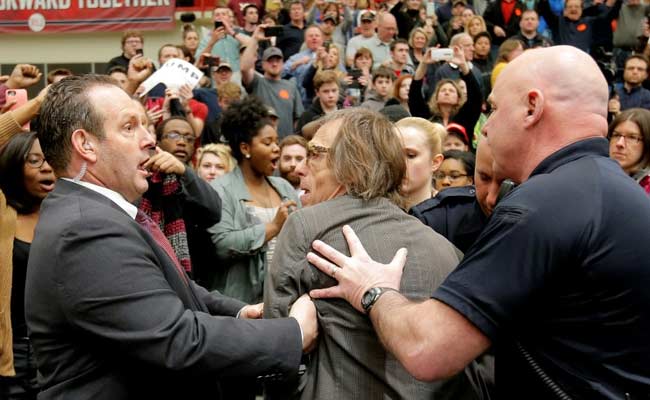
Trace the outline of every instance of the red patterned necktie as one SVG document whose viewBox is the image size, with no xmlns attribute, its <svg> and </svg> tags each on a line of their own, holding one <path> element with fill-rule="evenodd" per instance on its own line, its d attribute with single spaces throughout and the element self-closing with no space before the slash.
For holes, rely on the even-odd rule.
<svg viewBox="0 0 650 400">
<path fill-rule="evenodd" d="M 187 277 L 176 256 L 170 243 L 158 225 L 146 214 L 138 209 L 136 220 L 143 228 L 149 232 L 157 243 L 167 254 L 175 265 L 176 269 L 183 281 L 187 283 Z"/>
</svg>

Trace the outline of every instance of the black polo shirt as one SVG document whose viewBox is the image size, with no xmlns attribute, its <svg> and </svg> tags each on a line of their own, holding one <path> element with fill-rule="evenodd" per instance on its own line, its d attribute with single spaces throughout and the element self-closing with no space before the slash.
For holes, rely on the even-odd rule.
<svg viewBox="0 0 650 400">
<path fill-rule="evenodd" d="M 307 26 L 300 28 L 296 26 L 291 23 L 284 25 L 284 30 L 281 36 L 278 37 L 276 46 L 282 50 L 285 62 L 293 55 L 299 52 L 302 45 L 304 41 L 304 32 Z"/>
<path fill-rule="evenodd" d="M 534 170 L 529 179 L 507 195 L 497 206 L 487 225 L 460 265 L 434 293 L 433 297 L 453 307 L 479 328 L 496 346 L 496 384 L 499 399 L 554 399 L 513 344 L 518 340 L 548 375 L 575 399 L 624 399 L 627 391 L 633 398 L 649 391 L 650 378 L 650 202 L 641 187 L 624 174 L 618 163 L 608 158 L 608 141 L 603 138 L 593 138 L 572 144 L 549 156 Z"/>
</svg>

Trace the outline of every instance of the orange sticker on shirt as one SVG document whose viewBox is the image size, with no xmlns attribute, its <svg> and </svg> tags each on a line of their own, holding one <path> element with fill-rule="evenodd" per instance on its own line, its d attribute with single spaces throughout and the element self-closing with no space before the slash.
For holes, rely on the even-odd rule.
<svg viewBox="0 0 650 400">
<path fill-rule="evenodd" d="M 288 90 L 284 89 L 283 89 L 279 91 L 278 94 L 281 99 L 288 100 L 290 99 L 290 94 Z"/>
<path fill-rule="evenodd" d="M 522 11 L 521 10 L 517 8 L 516 10 L 515 8 L 515 14 L 518 18 L 519 17 L 522 15 Z"/>
<path fill-rule="evenodd" d="M 583 23 L 578 25 L 577 26 L 576 28 L 578 32 L 583 32 L 587 30 L 587 25 Z"/>
</svg>

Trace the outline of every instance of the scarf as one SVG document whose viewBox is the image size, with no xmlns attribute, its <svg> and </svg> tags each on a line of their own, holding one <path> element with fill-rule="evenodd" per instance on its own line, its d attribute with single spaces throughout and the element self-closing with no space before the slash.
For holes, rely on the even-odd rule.
<svg viewBox="0 0 650 400">
<path fill-rule="evenodd" d="M 147 214 L 158 225 L 169 241 L 181 265 L 190 276 L 192 270 L 186 231 L 186 226 L 183 217 L 183 208 L 180 197 L 182 191 L 182 187 L 178 176 L 174 174 L 166 174 L 155 171 L 149 179 L 149 188 L 142 198 L 138 207 L 143 212 Z"/>
</svg>

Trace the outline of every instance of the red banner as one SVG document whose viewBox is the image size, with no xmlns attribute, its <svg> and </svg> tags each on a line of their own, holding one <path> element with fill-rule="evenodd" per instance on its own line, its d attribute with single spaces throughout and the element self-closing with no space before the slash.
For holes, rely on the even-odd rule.
<svg viewBox="0 0 650 400">
<path fill-rule="evenodd" d="M 0 0 L 0 33 L 36 32 L 82 32 L 105 31 L 123 31 L 128 29 L 149 30 L 166 30 L 174 28 L 174 0 Z"/>
</svg>

